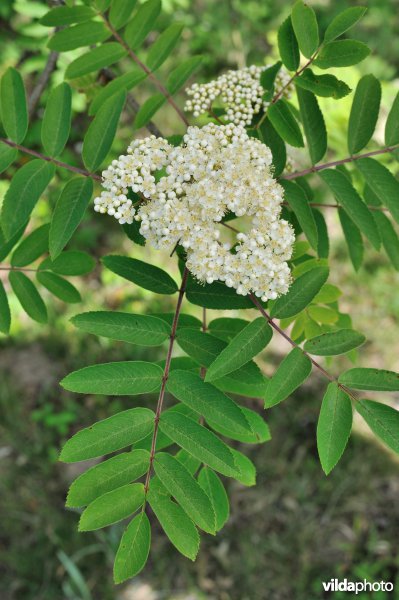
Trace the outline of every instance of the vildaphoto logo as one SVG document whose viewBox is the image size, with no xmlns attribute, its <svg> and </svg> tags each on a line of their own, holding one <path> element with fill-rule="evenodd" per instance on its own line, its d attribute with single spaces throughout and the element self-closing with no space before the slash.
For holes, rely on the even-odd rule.
<svg viewBox="0 0 399 600">
<path fill-rule="evenodd" d="M 380 582 L 370 582 L 366 580 L 353 582 L 345 578 L 344 580 L 332 579 L 327 582 L 322 582 L 323 587 L 325 592 L 337 592 L 335 591 L 352 592 L 358 594 L 365 591 L 386 591 L 391 592 L 394 588 L 393 582 L 378 581 Z"/>
</svg>

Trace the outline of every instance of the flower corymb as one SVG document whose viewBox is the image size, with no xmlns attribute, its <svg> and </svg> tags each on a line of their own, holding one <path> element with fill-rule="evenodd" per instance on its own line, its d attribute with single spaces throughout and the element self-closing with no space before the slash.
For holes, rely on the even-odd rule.
<svg viewBox="0 0 399 600">
<path fill-rule="evenodd" d="M 189 127 L 180 147 L 173 147 L 165 139 L 152 137 L 134 141 L 129 148 L 127 156 L 120 156 L 103 174 L 103 184 L 105 188 L 100 197 L 95 199 L 95 211 L 112 215 L 122 223 L 132 223 L 133 219 L 141 221 L 140 232 L 153 247 L 171 249 L 177 244 L 183 246 L 187 254 L 187 267 L 200 282 L 222 281 L 229 287 L 235 288 L 238 294 L 246 295 L 252 292 L 263 300 L 273 299 L 287 292 L 291 279 L 287 261 L 291 256 L 294 237 L 292 227 L 280 217 L 283 190 L 273 177 L 271 166 L 272 158 L 270 149 L 259 141 L 249 137 L 243 127 L 232 124 L 221 126 L 211 123 L 202 128 Z M 237 222 L 247 230 L 233 235 L 230 229 L 223 228 L 222 219 L 228 215 L 240 217 L 242 222 Z M 138 208 L 128 196 L 130 189 L 142 198 Z"/>
<path fill-rule="evenodd" d="M 186 112 L 192 112 L 195 117 L 210 111 L 214 102 L 219 102 L 226 112 L 223 118 L 230 122 L 239 125 L 247 126 L 251 124 L 253 117 L 261 111 L 267 109 L 269 102 L 264 100 L 265 91 L 260 82 L 261 73 L 268 67 L 252 65 L 239 70 L 230 70 L 220 76 L 215 80 L 201 84 L 195 83 L 185 91 L 189 97 L 185 106 Z M 282 92 L 284 97 L 290 97 L 293 89 L 288 72 L 281 68 L 277 75 L 274 83 L 276 94 Z"/>
</svg>

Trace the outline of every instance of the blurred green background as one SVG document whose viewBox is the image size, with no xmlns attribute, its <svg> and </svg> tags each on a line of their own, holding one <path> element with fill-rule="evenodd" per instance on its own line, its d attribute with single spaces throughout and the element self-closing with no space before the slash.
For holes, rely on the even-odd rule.
<svg viewBox="0 0 399 600">
<path fill-rule="evenodd" d="M 252 489 L 230 482 L 231 516 L 226 528 L 214 538 L 205 537 L 197 563 L 192 564 L 176 553 L 159 529 L 153 528 L 154 545 L 147 568 L 132 582 L 123 588 L 112 585 L 112 564 L 122 525 L 95 533 L 77 534 L 77 515 L 64 508 L 66 489 L 80 467 L 56 463 L 58 450 L 64 439 L 80 427 L 130 406 L 130 398 L 81 397 L 66 393 L 57 383 L 68 372 L 91 363 L 128 359 L 161 360 L 166 349 L 149 350 L 93 338 L 73 329 L 68 318 L 78 311 L 107 308 L 149 313 L 173 309 L 174 300 L 139 290 L 98 268 L 78 285 L 84 299 L 83 306 L 69 308 L 51 299 L 49 326 L 37 326 L 19 308 L 16 299 L 11 297 L 14 319 L 11 338 L 0 338 L 0 514 L 0 600 L 259 600 L 316 600 L 323 597 L 321 581 L 338 578 L 396 581 L 399 596 L 398 534 L 399 530 L 399 462 L 358 424 L 343 459 L 327 480 L 318 462 L 315 435 L 318 410 L 326 383 L 315 376 L 293 397 L 266 415 L 274 438 L 261 448 L 244 448 L 258 468 L 258 485 Z M 187 25 L 182 44 L 163 68 L 165 73 L 189 55 L 203 53 L 205 60 L 197 79 L 207 81 L 225 69 L 272 62 L 276 55 L 276 30 L 291 8 L 291 3 L 271 0 L 164 0 L 160 28 L 177 19 Z M 365 333 L 369 341 L 361 351 L 360 364 L 399 370 L 398 356 L 399 276 L 384 257 L 367 245 L 367 259 L 358 274 L 352 270 L 335 214 L 325 210 L 331 239 L 331 282 L 343 288 L 342 308 L 352 315 L 354 328 Z M 371 71 L 383 81 L 383 108 L 375 140 L 381 142 L 384 116 L 399 86 L 399 0 L 371 0 L 367 14 L 353 34 L 370 44 L 373 55 L 358 67 L 339 73 L 353 88 L 360 75 Z M 47 59 L 48 30 L 37 22 L 47 9 L 45 1 L 0 0 L 0 74 L 10 65 L 20 68 L 31 91 Z M 167 256 L 131 245 L 114 220 L 89 213 L 70 247 L 87 250 L 96 258 L 111 252 L 142 256 L 172 272 L 176 267 Z M 326 98 L 322 103 L 327 117 L 331 157 L 346 155 L 346 122 L 351 101 L 350 97 L 339 103 Z M 99 83 L 90 80 L 81 83 L 85 93 L 76 93 L 72 140 L 63 158 L 73 164 L 79 164 L 81 133 L 90 121 L 85 113 L 87 99 Z M 323 29 L 338 11 L 359 3 L 327 0 L 313 3 Z M 277 339 L 259 361 L 270 375 L 288 348 Z M 53 184 L 49 200 L 41 201 L 34 213 L 33 227 L 47 221 L 59 189 Z M 182 131 L 173 113 L 166 106 L 155 121 L 166 134 Z M 122 153 L 130 140 L 132 116 L 125 116 L 113 151 Z M 38 148 L 41 127 L 38 118 L 31 128 L 26 144 Z M 62 56 L 52 82 L 61 81 L 66 64 L 81 51 Z M 309 165 L 305 152 L 292 154 L 297 167 Z M 134 95 L 140 103 L 150 93 L 144 84 Z M 387 595 L 375 593 L 357 598 L 389 599 Z M 0 181 L 0 197 L 8 187 L 8 178 Z M 198 308 L 185 304 L 185 311 L 198 315 Z M 336 371 L 347 358 L 332 364 Z M 40 104 L 36 113 L 40 120 L 43 110 Z M 262 407 L 253 402 L 251 407 L 262 412 Z M 130 65 L 126 60 L 121 69 L 127 71 Z M 338 593 L 329 597 L 349 597 Z"/>
</svg>

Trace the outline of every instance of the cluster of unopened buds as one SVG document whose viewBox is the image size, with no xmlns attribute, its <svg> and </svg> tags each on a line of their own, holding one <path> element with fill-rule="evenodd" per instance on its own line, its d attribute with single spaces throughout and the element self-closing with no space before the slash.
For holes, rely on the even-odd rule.
<svg viewBox="0 0 399 600">
<path fill-rule="evenodd" d="M 132 223 L 134 219 L 141 222 L 140 232 L 152 246 L 169 250 L 179 244 L 186 250 L 188 270 L 201 282 L 223 281 L 228 287 L 235 288 L 238 294 L 246 295 L 252 292 L 263 300 L 274 299 L 287 292 L 291 279 L 287 261 L 291 257 L 294 235 L 291 226 L 280 217 L 283 190 L 273 177 L 271 166 L 272 158 L 270 149 L 259 141 L 249 137 L 243 127 L 230 124 L 221 126 L 211 123 L 201 128 L 189 126 L 181 146 L 175 147 L 162 138 L 151 137 L 135 141 L 129 146 L 127 155 L 120 156 L 103 173 L 103 185 L 105 189 L 95 201 L 95 211 L 112 215 L 121 223 Z M 237 217 L 245 217 L 246 233 L 233 234 L 230 229 L 225 229 L 222 222 L 225 216 L 233 213 Z M 138 203 L 128 198 L 132 191 L 139 197 Z M 224 233 L 231 234 L 234 239 L 229 239 Z"/>
<path fill-rule="evenodd" d="M 212 106 L 218 103 L 226 111 L 223 117 L 228 121 L 238 125 L 248 126 L 252 123 L 253 117 L 261 111 L 267 109 L 269 101 L 264 100 L 265 91 L 260 82 L 261 73 L 268 67 L 252 65 L 239 70 L 230 70 L 220 76 L 215 80 L 201 84 L 195 83 L 185 91 L 189 97 L 185 105 L 185 110 L 192 113 L 196 117 L 212 111 Z M 276 94 L 282 92 L 283 96 L 289 98 L 293 90 L 293 86 L 290 82 L 290 75 L 282 68 L 277 74 L 274 85 Z"/>
</svg>

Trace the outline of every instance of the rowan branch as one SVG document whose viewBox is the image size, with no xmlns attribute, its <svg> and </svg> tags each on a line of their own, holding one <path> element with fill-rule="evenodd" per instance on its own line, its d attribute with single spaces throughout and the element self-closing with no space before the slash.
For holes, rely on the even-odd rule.
<svg viewBox="0 0 399 600">
<path fill-rule="evenodd" d="M 280 328 L 265 310 L 254 294 L 250 294 L 249 297 L 253 303 L 274 330 L 278 332 L 292 347 L 300 349 L 304 355 L 308 357 L 314 367 L 318 369 L 329 381 L 335 383 L 355 401 L 357 401 L 357 398 L 349 388 L 338 382 L 338 378 L 326 371 L 311 355 L 300 347 L 284 330 Z"/>
<path fill-rule="evenodd" d="M 177 327 L 180 315 L 183 298 L 185 293 L 188 275 L 189 273 L 187 268 L 185 268 L 183 273 L 181 285 L 172 325 L 170 338 L 160 391 L 157 404 L 154 422 L 154 430 L 151 445 L 149 467 L 146 476 L 144 488 L 145 490 L 145 494 L 147 494 L 156 450 L 156 444 L 159 426 L 160 417 L 162 411 L 167 381 L 169 376 L 173 349 L 176 336 Z"/>
<path fill-rule="evenodd" d="M 172 106 L 183 123 L 188 127 L 189 122 L 184 113 L 176 103 L 171 95 L 168 91 L 153 73 L 139 58 L 115 29 L 104 14 L 100 14 L 101 18 L 103 19 L 105 24 L 115 39 L 126 51 L 130 57 L 139 67 L 142 70 L 147 74 L 149 79 L 153 82 L 158 89 L 164 96 L 169 104 Z"/>
<path fill-rule="evenodd" d="M 394 145 L 392 146 L 388 146 L 378 150 L 376 150 L 361 154 L 349 156 L 343 159 L 338 160 L 313 166 L 302 171 L 298 171 L 293 173 L 288 173 L 279 177 L 279 179 L 291 180 L 313 173 L 315 173 L 324 169 L 331 168 L 348 163 L 350 163 L 360 159 L 379 155 L 392 152 L 399 149 L 399 145 Z"/>
<path fill-rule="evenodd" d="M 0 138 L 0 142 L 2 142 L 11 147 L 15 148 L 24 153 L 54 164 L 59 167 L 83 176 L 92 178 L 94 180 L 98 181 L 102 181 L 102 177 L 96 174 L 90 172 L 86 170 L 68 164 L 51 157 L 30 149 L 5 138 Z"/>
</svg>

